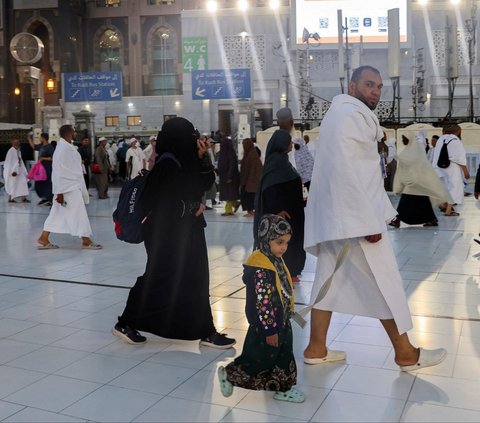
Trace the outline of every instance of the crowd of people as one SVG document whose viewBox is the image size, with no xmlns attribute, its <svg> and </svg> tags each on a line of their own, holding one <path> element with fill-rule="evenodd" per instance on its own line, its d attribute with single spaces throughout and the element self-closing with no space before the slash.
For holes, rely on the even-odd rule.
<svg viewBox="0 0 480 423">
<path fill-rule="evenodd" d="M 403 137 L 403 150 L 397 154 L 395 142 L 387 139 L 373 111 L 379 102 L 383 84 L 379 71 L 367 65 L 354 70 L 347 93 L 336 96 L 322 122 L 319 136 L 314 145 L 306 135 L 303 139 L 296 137 L 291 109 L 282 108 L 277 113 L 278 128 L 269 140 L 263 160 L 254 139 L 248 137 L 242 141 L 242 159 L 238 160 L 237 147 L 221 132 L 200 135 L 186 118 L 174 118 L 165 122 L 157 137 L 151 137 L 146 148 L 142 150 L 136 137 L 113 144 L 103 137 L 99 139 L 93 154 L 87 137 L 78 148 L 73 143 L 75 131 L 71 125 L 63 125 L 55 148 L 44 133 L 38 146 L 31 142 L 46 173 L 34 183 L 40 203 L 51 207 L 38 241 L 38 249 L 58 249 L 49 239 L 51 233 L 66 233 L 81 238 L 83 249 L 101 250 L 102 246 L 94 241 L 85 205 L 89 202 L 88 188 L 92 172 L 99 199 L 108 198 L 108 185 L 115 177 L 130 181 L 147 169 L 146 184 L 139 203 L 144 214 L 143 231 L 147 260 L 144 272 L 130 289 L 124 310 L 114 325 L 113 334 L 133 345 L 146 343 L 147 339 L 140 331 L 171 339 L 200 340 L 200 345 L 222 349 L 232 348 L 237 341 L 216 330 L 209 301 L 209 273 L 204 212 L 219 200 L 225 202 L 224 216 L 232 216 L 241 205 L 247 218 L 253 218 L 253 252 L 244 264 L 243 280 L 246 287 L 246 315 L 249 326 L 241 355 L 225 367 L 219 367 L 218 374 L 222 395 L 231 396 L 234 388 L 274 391 L 275 400 L 301 403 L 306 396 L 295 387 L 297 379 L 290 319 L 294 318 L 294 284 L 300 280 L 308 251 L 318 260 L 309 304 L 312 309 L 310 339 L 302 359 L 310 366 L 346 360 L 346 352 L 327 349 L 327 337 L 332 311 L 380 319 L 391 342 L 399 369 L 409 371 L 440 364 L 448 353 L 442 348 L 431 350 L 415 347 L 406 334 L 413 326 L 401 277 L 387 229 L 389 224 L 399 227 L 401 222 L 435 227 L 439 223 L 433 208 L 439 206 L 446 216 L 459 216 L 454 207 L 463 204 L 465 179 L 469 178 L 460 127 L 456 125 L 446 126 L 441 137 L 431 142 L 430 152 L 423 132 L 413 140 Z M 10 202 L 29 202 L 28 173 L 22 159 L 18 140 L 13 140 L 4 165 L 5 188 Z M 397 210 L 391 205 L 387 189 L 401 195 Z M 477 180 L 474 197 L 480 196 L 480 184 Z M 442 165 L 445 148 L 449 165 Z"/>
</svg>

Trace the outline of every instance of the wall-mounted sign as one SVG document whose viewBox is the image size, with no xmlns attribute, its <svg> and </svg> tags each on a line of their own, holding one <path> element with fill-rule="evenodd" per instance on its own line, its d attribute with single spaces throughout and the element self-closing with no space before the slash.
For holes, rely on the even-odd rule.
<svg viewBox="0 0 480 423">
<path fill-rule="evenodd" d="M 84 73 L 67 73 L 63 74 L 64 91 L 64 98 L 66 102 L 95 101 L 117 101 L 122 100 L 122 72 L 86 72 Z"/>
<path fill-rule="evenodd" d="M 190 73 L 194 70 L 203 70 L 208 69 L 208 39 L 205 37 L 186 37 L 182 39 L 182 51 L 183 69 L 184 73 Z"/>
<path fill-rule="evenodd" d="M 247 98 L 251 98 L 251 88 L 250 69 L 217 69 L 219 70 L 192 71 L 192 100 L 203 100 L 208 99 L 215 100 L 220 99 Z"/>
</svg>

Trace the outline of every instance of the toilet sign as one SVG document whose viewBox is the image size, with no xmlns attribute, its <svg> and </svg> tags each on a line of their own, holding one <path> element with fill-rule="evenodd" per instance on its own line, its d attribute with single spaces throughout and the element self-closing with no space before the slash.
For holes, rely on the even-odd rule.
<svg viewBox="0 0 480 423">
<path fill-rule="evenodd" d="M 208 69 L 208 41 L 207 37 L 186 37 L 182 39 L 182 48 L 183 70 L 184 73 L 190 73 L 194 70 L 204 70 Z"/>
</svg>

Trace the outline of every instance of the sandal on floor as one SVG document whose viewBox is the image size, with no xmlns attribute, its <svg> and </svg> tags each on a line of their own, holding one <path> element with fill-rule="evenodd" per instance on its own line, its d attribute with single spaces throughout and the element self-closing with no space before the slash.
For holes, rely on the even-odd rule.
<svg viewBox="0 0 480 423">
<path fill-rule="evenodd" d="M 436 221 L 433 221 L 427 222 L 422 225 L 425 227 L 437 227 L 438 225 L 438 221 L 434 220 Z"/>
<path fill-rule="evenodd" d="M 304 363 L 310 365 L 314 365 L 328 363 L 341 361 L 346 360 L 347 357 L 346 352 L 342 351 L 335 350 L 331 350 L 327 348 L 327 354 L 325 357 L 321 358 L 310 358 L 304 357 Z"/>
<path fill-rule="evenodd" d="M 454 216 L 452 217 L 460 216 L 460 214 L 458 212 L 454 211 L 452 211 L 452 212 L 448 214 L 444 213 L 444 216 Z"/>
<path fill-rule="evenodd" d="M 276 392 L 273 397 L 275 400 L 291 402 L 296 403 L 303 403 L 305 400 L 305 396 L 302 392 L 295 388 L 291 388 L 291 389 L 285 392 Z"/>
<path fill-rule="evenodd" d="M 93 243 L 88 244 L 90 245 L 82 245 L 82 249 L 84 249 L 99 250 L 103 248 L 103 246 L 102 245 L 91 242 Z"/>
<path fill-rule="evenodd" d="M 434 366 L 440 364 L 445 359 L 447 355 L 447 351 L 442 348 L 431 350 L 427 350 L 419 347 L 419 358 L 416 364 L 405 366 L 400 366 L 400 370 L 407 372 L 415 370 L 418 370 L 422 368 Z"/>
<path fill-rule="evenodd" d="M 226 369 L 222 366 L 221 365 L 218 369 L 218 377 L 221 391 L 223 396 L 225 397 L 229 397 L 232 395 L 233 391 L 233 387 L 232 383 L 228 381 Z"/>
<path fill-rule="evenodd" d="M 47 244 L 43 244 L 38 242 L 37 245 L 37 249 L 40 250 L 57 249 L 59 248 L 59 246 L 51 243 L 49 241 Z"/>
</svg>

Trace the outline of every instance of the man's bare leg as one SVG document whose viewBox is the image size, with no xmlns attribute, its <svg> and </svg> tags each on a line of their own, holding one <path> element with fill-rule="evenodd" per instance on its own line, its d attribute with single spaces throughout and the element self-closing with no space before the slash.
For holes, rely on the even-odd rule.
<svg viewBox="0 0 480 423">
<path fill-rule="evenodd" d="M 326 344 L 327 334 L 332 314 L 332 311 L 317 310 L 319 309 L 312 309 L 311 314 L 311 323 L 310 340 L 308 345 L 304 352 L 304 358 L 324 358 L 327 354 L 327 348 Z"/>
<path fill-rule="evenodd" d="M 393 347 L 395 351 L 395 361 L 397 365 L 404 366 L 416 364 L 419 359 L 419 349 L 414 347 L 410 342 L 409 338 L 407 333 L 399 334 L 397 326 L 393 319 L 389 319 L 387 320 L 380 320 L 390 339 Z"/>
<path fill-rule="evenodd" d="M 50 232 L 46 231 L 42 231 L 42 232 L 39 238 L 38 239 L 38 243 L 45 245 L 49 244 L 49 236 Z"/>
</svg>

